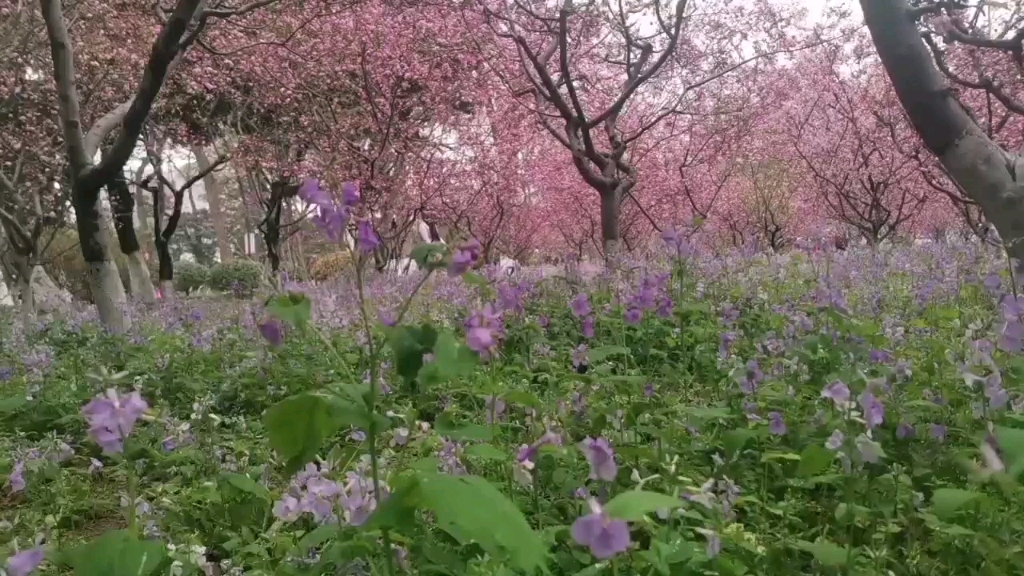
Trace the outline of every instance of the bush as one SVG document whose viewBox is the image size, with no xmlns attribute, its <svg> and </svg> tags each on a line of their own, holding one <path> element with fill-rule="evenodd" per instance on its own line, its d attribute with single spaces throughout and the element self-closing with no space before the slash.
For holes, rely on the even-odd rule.
<svg viewBox="0 0 1024 576">
<path fill-rule="evenodd" d="M 313 281 L 322 282 L 337 277 L 351 263 L 351 256 L 349 252 L 343 252 L 339 251 L 321 256 L 312 260 L 309 271 L 310 277 Z"/>
<path fill-rule="evenodd" d="M 208 286 L 213 289 L 225 292 L 231 292 L 241 297 L 250 297 L 262 283 L 264 274 L 263 266 L 258 263 L 247 260 L 239 260 L 228 263 L 219 263 L 210 270 Z"/>
<path fill-rule="evenodd" d="M 174 282 L 175 290 L 188 294 L 195 291 L 209 283 L 211 279 L 211 270 L 205 266 L 194 262 L 183 261 L 174 264 Z"/>
</svg>

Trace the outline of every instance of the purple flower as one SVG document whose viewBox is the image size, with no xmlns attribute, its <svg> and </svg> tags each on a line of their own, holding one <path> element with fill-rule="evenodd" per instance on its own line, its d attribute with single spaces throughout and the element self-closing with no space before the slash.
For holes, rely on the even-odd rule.
<svg viewBox="0 0 1024 576">
<path fill-rule="evenodd" d="M 19 552 L 9 558 L 6 563 L 6 571 L 9 576 L 27 576 L 35 570 L 45 557 L 45 552 L 44 548 L 40 546 Z"/>
<path fill-rule="evenodd" d="M 282 345 L 284 333 L 284 328 L 281 322 L 275 319 L 268 319 L 268 320 L 258 325 L 258 329 L 262 337 L 270 344 L 276 347 Z"/>
<path fill-rule="evenodd" d="M 4 366 L 0 366 L 0 383 L 6 382 L 13 378 L 14 373 L 14 369 L 10 367 Z"/>
<path fill-rule="evenodd" d="M 392 446 L 404 446 L 408 441 L 410 433 L 409 429 L 404 427 L 400 427 L 395 429 L 390 444 Z"/>
<path fill-rule="evenodd" d="M 580 450 L 583 452 L 591 468 L 589 477 L 593 480 L 597 480 L 609 482 L 614 481 L 617 474 L 617 465 L 614 459 L 614 453 L 609 443 L 605 438 L 601 437 L 594 439 L 587 437 L 579 445 Z"/>
<path fill-rule="evenodd" d="M 475 238 L 470 240 L 458 246 L 452 255 L 448 270 L 449 276 L 457 276 L 466 272 L 474 266 L 479 260 L 482 255 L 482 246 Z"/>
<path fill-rule="evenodd" d="M 947 429 L 945 425 L 936 423 L 929 424 L 929 432 L 931 436 L 935 439 L 940 442 L 944 442 L 946 438 L 947 433 Z"/>
<path fill-rule="evenodd" d="M 587 293 L 580 293 L 570 301 L 569 306 L 573 315 L 577 317 L 585 317 L 591 314 L 592 310 Z"/>
<path fill-rule="evenodd" d="M 504 333 L 504 327 L 501 317 L 501 313 L 496 311 L 492 303 L 488 303 L 483 308 L 472 313 L 465 323 L 466 329 L 466 341 L 469 348 L 479 354 L 482 359 L 487 359 L 494 353 Z"/>
<path fill-rule="evenodd" d="M 902 422 L 897 426 L 896 433 L 896 437 L 899 439 L 903 439 L 912 438 L 916 435 L 916 431 L 914 427 L 910 424 L 906 422 Z"/>
<path fill-rule="evenodd" d="M 826 442 L 825 445 L 828 449 L 833 450 L 838 450 L 842 445 L 845 439 L 844 433 L 836 428 Z"/>
<path fill-rule="evenodd" d="M 550 325 L 550 318 L 544 315 L 541 315 L 537 317 L 536 321 L 539 327 L 543 329 L 547 329 Z"/>
<path fill-rule="evenodd" d="M 624 315 L 624 319 L 625 323 L 631 325 L 635 325 L 639 324 L 642 320 L 643 312 L 641 308 L 633 307 L 629 307 L 626 311 Z"/>
<path fill-rule="evenodd" d="M 343 205 L 350 208 L 356 206 L 360 200 L 360 192 L 358 186 L 352 182 L 347 182 L 342 185 L 342 201 Z"/>
<path fill-rule="evenodd" d="M 305 178 L 298 190 L 299 197 L 307 203 L 319 206 L 328 206 L 333 204 L 329 194 L 321 188 L 319 180 L 314 178 Z"/>
<path fill-rule="evenodd" d="M 26 482 L 23 475 L 24 473 L 24 462 L 19 460 L 15 462 L 12 471 L 9 476 L 8 481 L 12 493 L 16 493 L 22 491 L 26 488 Z"/>
<path fill-rule="evenodd" d="M 656 392 L 653 383 L 647 383 L 644 387 L 644 393 L 645 397 L 650 398 L 654 396 Z"/>
<path fill-rule="evenodd" d="M 574 368 L 578 368 L 582 365 L 587 365 L 589 360 L 588 357 L 588 348 L 586 344 L 581 344 L 572 351 L 572 363 Z"/>
<path fill-rule="evenodd" d="M 397 325 L 397 319 L 393 313 L 388 310 L 384 308 L 378 308 L 378 319 L 384 326 L 393 327 Z"/>
<path fill-rule="evenodd" d="M 123 442 L 130 435 L 135 423 L 148 408 L 148 404 L 141 397 L 138 391 L 134 391 L 128 395 L 121 397 L 113 390 L 108 390 L 106 397 L 96 397 L 82 408 L 82 413 L 89 425 L 89 434 L 101 447 L 105 453 L 121 453 L 123 449 Z"/>
<path fill-rule="evenodd" d="M 866 424 L 869 429 L 875 428 L 883 423 L 884 419 L 884 407 L 880 401 L 870 392 L 865 391 L 860 397 L 860 403 L 863 410 Z"/>
<path fill-rule="evenodd" d="M 587 338 L 593 338 L 595 335 L 595 326 L 594 328 L 595 321 L 592 316 L 588 316 L 583 319 L 581 327 L 581 331 L 583 336 Z"/>
<path fill-rule="evenodd" d="M 90 465 L 88 471 L 91 475 L 99 472 L 104 466 L 101 461 L 94 458 L 90 458 Z"/>
<path fill-rule="evenodd" d="M 357 224 L 357 239 L 359 250 L 364 254 L 370 253 L 380 245 L 381 241 L 379 237 L 374 230 L 372 224 L 369 219 L 360 219 Z"/>
<path fill-rule="evenodd" d="M 821 393 L 822 397 L 833 400 L 837 407 L 843 407 L 850 399 L 850 391 L 847 385 L 841 381 L 837 380 L 825 386 Z"/>
<path fill-rule="evenodd" d="M 778 411 L 773 411 L 768 413 L 769 425 L 769 430 L 772 434 L 781 436 L 786 434 L 787 428 L 782 416 Z"/>
<path fill-rule="evenodd" d="M 302 512 L 299 500 L 295 497 L 289 494 L 285 494 L 281 499 L 275 502 L 272 511 L 275 517 L 288 522 L 293 522 L 297 520 Z"/>
<path fill-rule="evenodd" d="M 590 500 L 591 513 L 576 520 L 573 525 L 571 531 L 573 539 L 579 544 L 588 547 L 596 559 L 607 559 L 627 550 L 630 543 L 630 535 L 627 523 L 622 520 L 611 519 L 595 500 Z"/>
</svg>

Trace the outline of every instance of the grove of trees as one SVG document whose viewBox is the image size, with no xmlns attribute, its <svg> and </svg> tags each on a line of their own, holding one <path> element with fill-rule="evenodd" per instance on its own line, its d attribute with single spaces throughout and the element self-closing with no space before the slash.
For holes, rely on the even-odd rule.
<svg viewBox="0 0 1024 576">
<path fill-rule="evenodd" d="M 372 262 L 382 271 L 425 235 L 448 242 L 476 238 L 486 259 L 533 261 L 564 254 L 604 258 L 647 249 L 667 229 L 683 231 L 709 246 L 783 250 L 805 237 L 855 237 L 873 245 L 959 231 L 1002 241 L 1011 256 L 1024 261 L 1024 190 L 1018 183 L 1024 108 L 1024 1 L 964 2 L 957 0 L 869 0 L 828 10 L 813 20 L 798 6 L 784 0 L 621 0 L 542 2 L 531 0 L 159 0 L 154 3 L 87 0 L 0 0 L 0 273 L 27 315 L 69 291 L 94 302 L 106 327 L 119 332 L 130 327 L 124 307 L 129 297 L 149 303 L 174 295 L 175 263 L 186 259 L 205 265 L 251 257 L 264 262 L 269 273 L 308 278 L 310 263 L 340 251 L 311 230 L 319 212 L 298 193 L 304 178 L 316 178 L 340 199 L 345 189 L 360 191 L 362 210 L 381 240 Z"/>
</svg>

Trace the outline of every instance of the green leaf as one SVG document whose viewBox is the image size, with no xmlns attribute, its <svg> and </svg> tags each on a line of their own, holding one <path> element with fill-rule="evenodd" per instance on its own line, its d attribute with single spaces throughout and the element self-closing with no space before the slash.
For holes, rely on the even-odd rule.
<svg viewBox="0 0 1024 576">
<path fill-rule="evenodd" d="M 422 507 L 435 513 L 439 526 L 452 534 L 469 535 L 486 551 L 496 556 L 504 556 L 506 561 L 529 574 L 544 564 L 547 550 L 540 536 L 533 531 L 517 507 L 485 479 L 474 476 L 455 476 L 433 473 L 421 474 L 419 486 Z"/>
<path fill-rule="evenodd" d="M 829 468 L 835 456 L 833 452 L 819 444 L 809 444 L 803 451 L 800 456 L 800 462 L 797 468 L 797 475 L 803 477 L 812 477 L 820 474 Z"/>
<path fill-rule="evenodd" d="M 248 475 L 235 473 L 224 473 L 220 477 L 234 487 L 243 492 L 254 495 L 267 501 L 273 500 L 268 489 L 249 477 Z"/>
<path fill-rule="evenodd" d="M 1024 470 L 1024 430 L 1021 429 L 999 426 L 993 431 L 1008 474 L 1014 477 L 1019 476 Z"/>
<path fill-rule="evenodd" d="M 682 503 L 679 498 L 655 492 L 641 491 L 634 490 L 622 493 L 610 500 L 604 507 L 608 515 L 612 517 L 630 521 L 641 520 L 647 514 L 662 509 L 675 509 L 681 507 Z"/>
<path fill-rule="evenodd" d="M 446 267 L 443 259 L 444 255 L 447 250 L 447 245 L 440 243 L 421 243 L 413 248 L 409 256 L 416 262 L 420 269 L 437 269 Z"/>
<path fill-rule="evenodd" d="M 286 468 L 289 473 L 298 470 L 305 464 L 313 460 L 321 449 L 325 440 L 333 435 L 343 426 L 369 427 L 369 418 L 364 407 L 356 405 L 339 397 L 316 393 L 303 393 L 286 399 L 272 406 L 265 412 L 264 421 L 271 447 L 286 460 Z"/>
<path fill-rule="evenodd" d="M 490 428 L 481 425 L 470 423 L 456 423 L 448 413 L 443 413 L 436 418 L 434 426 L 437 433 L 441 436 L 446 436 L 454 440 L 477 440 L 488 441 L 493 437 Z"/>
<path fill-rule="evenodd" d="M 515 404 L 535 408 L 540 408 L 544 405 L 537 396 L 527 391 L 511 391 L 503 394 L 503 397 L 507 404 Z"/>
<path fill-rule="evenodd" d="M 495 460 L 499 461 L 510 460 L 511 456 L 499 450 L 490 444 L 484 443 L 480 444 L 474 444 L 466 447 L 464 451 L 466 455 L 489 460 Z"/>
<path fill-rule="evenodd" d="M 849 556 L 848 549 L 840 546 L 828 540 L 821 540 L 817 542 L 798 541 L 795 545 L 796 548 L 811 553 L 818 562 L 822 565 L 836 567 L 845 565 Z"/>
<path fill-rule="evenodd" d="M 326 524 L 318 527 L 303 536 L 298 543 L 298 547 L 300 551 L 305 552 L 312 548 L 323 544 L 340 533 L 339 526 L 332 524 Z"/>
<path fill-rule="evenodd" d="M 11 398 L 0 399 L 0 414 L 14 412 L 26 404 L 28 401 L 25 396 L 16 396 Z"/>
<path fill-rule="evenodd" d="M 983 496 L 981 493 L 967 490 L 950 488 L 941 488 L 934 491 L 932 501 L 932 513 L 939 518 L 945 520 L 955 515 L 956 512 L 968 503 Z"/>
<path fill-rule="evenodd" d="M 438 336 L 437 331 L 427 323 L 419 327 L 409 326 L 400 326 L 386 329 L 386 336 L 394 354 L 394 365 L 396 370 L 406 383 L 410 384 L 414 381 L 423 365 L 423 355 L 432 351 Z"/>
<path fill-rule="evenodd" d="M 96 540 L 80 547 L 72 553 L 71 563 L 77 576 L 146 576 L 157 573 L 165 563 L 169 563 L 165 548 L 161 542 L 152 540 L 139 540 L 124 530 L 106 532 Z"/>
<path fill-rule="evenodd" d="M 631 352 L 630 349 L 622 346 L 603 346 L 589 350 L 588 355 L 589 360 L 594 363 L 601 361 L 611 356 L 620 354 L 622 355 L 629 356 Z"/>
<path fill-rule="evenodd" d="M 471 373 L 478 363 L 478 356 L 466 346 L 460 343 L 451 332 L 445 331 L 438 334 L 432 350 L 434 355 L 433 361 L 421 367 L 418 373 L 419 381 L 426 386 L 440 384 Z"/>
<path fill-rule="evenodd" d="M 790 452 L 768 452 L 762 455 L 761 462 L 767 462 L 773 460 L 792 460 L 797 461 L 801 460 L 801 455 Z"/>
<path fill-rule="evenodd" d="M 724 447 L 727 454 L 734 455 L 738 453 L 746 444 L 750 440 L 757 434 L 752 430 L 747 428 L 738 428 L 728 431 L 723 435 Z"/>
<path fill-rule="evenodd" d="M 312 307 L 310 301 L 305 294 L 289 292 L 291 293 L 276 295 L 270 298 L 266 304 L 267 311 L 274 317 L 284 322 L 297 326 L 302 326 L 310 320 Z"/>
</svg>

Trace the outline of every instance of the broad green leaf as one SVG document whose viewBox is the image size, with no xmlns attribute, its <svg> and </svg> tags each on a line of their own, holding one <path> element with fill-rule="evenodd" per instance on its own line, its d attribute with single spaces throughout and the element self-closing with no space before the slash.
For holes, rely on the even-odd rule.
<svg viewBox="0 0 1024 576">
<path fill-rule="evenodd" d="M 723 436 L 724 447 L 727 454 L 734 455 L 738 453 L 747 443 L 751 439 L 757 435 L 753 430 L 745 428 L 738 428 L 726 432 Z"/>
<path fill-rule="evenodd" d="M 421 474 L 419 488 L 423 507 L 435 513 L 439 527 L 454 534 L 468 535 L 490 554 L 504 556 L 508 562 L 529 574 L 544 564 L 547 550 L 540 536 L 532 530 L 520 511 L 512 502 L 485 479 L 474 476 L 456 476 L 433 473 Z"/>
<path fill-rule="evenodd" d="M 300 551 L 305 552 L 314 547 L 321 545 L 339 534 L 340 530 L 339 526 L 335 524 L 325 524 L 316 528 L 302 536 L 298 544 Z"/>
<path fill-rule="evenodd" d="M 818 444 L 809 444 L 803 451 L 800 456 L 800 462 L 797 468 L 797 475 L 803 477 L 812 477 L 820 474 L 829 468 L 835 456 L 834 453 L 823 446 Z"/>
<path fill-rule="evenodd" d="M 608 515 L 615 518 L 632 521 L 641 520 L 646 514 L 654 512 L 660 509 L 667 509 L 671 510 L 682 506 L 681 499 L 660 493 L 635 490 L 621 493 L 608 502 L 604 507 Z"/>
<path fill-rule="evenodd" d="M 932 513 L 939 518 L 945 520 L 951 517 L 966 504 L 983 496 L 981 493 L 967 490 L 950 488 L 941 488 L 934 491 L 932 502 Z"/>
<path fill-rule="evenodd" d="M 511 456 L 489 444 L 483 443 L 481 444 L 474 444 L 466 447 L 464 451 L 466 455 L 484 459 L 502 461 L 511 459 Z"/>
<path fill-rule="evenodd" d="M 761 461 L 765 462 L 773 460 L 792 460 L 797 461 L 801 460 L 801 455 L 790 452 L 768 452 L 762 455 Z"/>
<path fill-rule="evenodd" d="M 312 307 L 311 302 L 304 294 L 298 293 L 288 293 L 276 295 L 270 298 L 266 305 L 267 311 L 274 317 L 280 320 L 296 326 L 302 326 L 310 320 Z"/>
<path fill-rule="evenodd" d="M 80 547 L 73 552 L 71 560 L 76 576 L 147 576 L 161 572 L 164 564 L 169 564 L 170 560 L 167 556 L 164 544 L 155 540 L 139 540 L 124 530 L 106 532 L 96 540 Z"/>
<path fill-rule="evenodd" d="M 386 335 L 395 359 L 394 365 L 397 372 L 407 384 L 413 383 L 423 365 L 423 355 L 432 352 L 434 346 L 438 336 L 436 330 L 427 323 L 419 327 L 409 326 L 400 326 L 386 329 Z"/>
<path fill-rule="evenodd" d="M 534 408 L 540 408 L 544 405 L 536 395 L 526 391 L 511 391 L 503 394 L 503 399 L 509 404 L 516 404 Z"/>
<path fill-rule="evenodd" d="M 359 406 L 339 397 L 316 393 L 303 393 L 286 399 L 270 407 L 265 413 L 264 422 L 271 446 L 286 461 L 286 469 L 292 473 L 314 459 L 323 446 L 324 441 L 333 435 L 343 426 L 369 427 L 369 418 L 364 406 Z"/>
<path fill-rule="evenodd" d="M 220 477 L 239 490 L 246 493 L 252 494 L 267 501 L 272 499 L 271 495 L 268 489 L 249 477 L 248 475 L 235 473 L 224 473 Z"/>
<path fill-rule="evenodd" d="M 490 428 L 478 424 L 468 423 L 457 423 L 447 413 L 443 413 L 436 418 L 434 427 L 437 433 L 441 436 L 445 436 L 455 440 L 479 440 L 488 441 L 493 437 Z"/>
<path fill-rule="evenodd" d="M 413 248 L 409 256 L 416 262 L 420 269 L 437 269 L 446 267 L 443 258 L 447 250 L 447 245 L 440 243 L 421 243 Z"/>
<path fill-rule="evenodd" d="M 467 347 L 458 341 L 452 333 L 446 331 L 438 334 L 433 347 L 434 358 L 432 362 L 422 366 L 418 372 L 419 381 L 426 386 L 440 384 L 458 377 L 471 373 L 478 363 L 478 356 Z"/>
<path fill-rule="evenodd" d="M 622 346 L 603 346 L 589 350 L 588 358 L 591 362 L 595 363 L 614 355 L 620 355 L 630 356 L 630 349 Z"/>
<path fill-rule="evenodd" d="M 25 396 L 15 396 L 10 398 L 0 399 L 0 414 L 14 412 L 23 406 L 28 402 Z"/>
<path fill-rule="evenodd" d="M 1012 428 L 1000 426 L 995 428 L 994 434 L 1008 474 L 1014 477 L 1019 476 L 1024 470 L 1024 429 Z"/>
<path fill-rule="evenodd" d="M 848 549 L 840 546 L 828 540 L 821 540 L 817 542 L 813 542 L 800 541 L 795 544 L 796 548 L 809 552 L 813 555 L 816 561 L 825 566 L 829 566 L 836 567 L 845 565 L 849 556 Z"/>
</svg>

